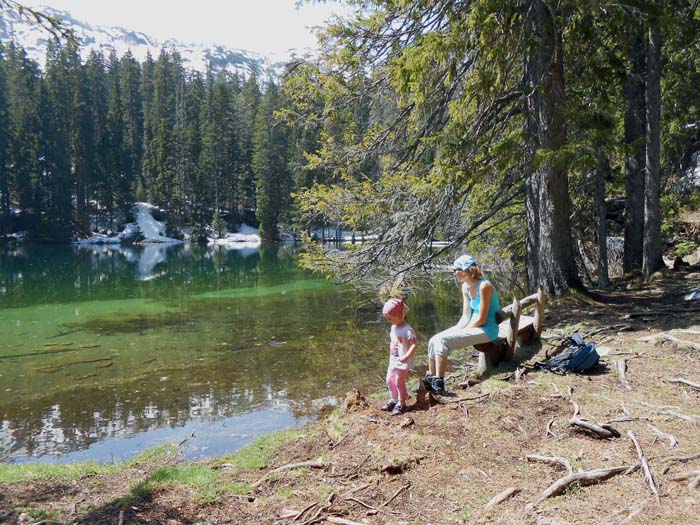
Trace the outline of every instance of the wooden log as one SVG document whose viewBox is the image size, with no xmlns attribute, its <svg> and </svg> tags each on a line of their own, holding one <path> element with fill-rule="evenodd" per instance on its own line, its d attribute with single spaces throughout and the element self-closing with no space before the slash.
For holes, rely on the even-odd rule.
<svg viewBox="0 0 700 525">
<path fill-rule="evenodd" d="M 535 320 L 534 324 L 535 336 L 539 338 L 542 332 L 544 323 L 544 312 L 546 304 L 546 294 L 543 288 L 539 288 L 537 295 L 537 305 L 535 313 Z"/>
<path fill-rule="evenodd" d="M 517 340 L 521 309 L 519 301 L 515 298 L 514 298 L 512 306 L 512 315 L 509 322 L 510 328 L 507 338 L 507 349 L 505 357 L 506 361 L 512 361 L 514 354 Z"/>
</svg>

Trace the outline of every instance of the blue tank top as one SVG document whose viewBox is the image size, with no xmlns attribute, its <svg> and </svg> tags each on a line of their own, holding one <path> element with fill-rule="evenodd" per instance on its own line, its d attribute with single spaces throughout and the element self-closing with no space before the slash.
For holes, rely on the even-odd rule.
<svg viewBox="0 0 700 525">
<path fill-rule="evenodd" d="M 496 314 L 500 309 L 500 304 L 497 293 L 494 286 L 494 290 L 490 302 L 486 323 L 481 327 L 489 338 L 489 340 L 493 340 L 497 338 L 499 329 L 496 319 Z M 480 287 L 483 282 L 491 282 L 485 279 L 481 279 L 477 284 L 477 293 L 475 298 L 472 298 L 469 293 L 468 284 L 464 282 L 463 286 L 469 299 L 471 310 L 471 318 L 479 315 L 480 306 L 481 304 Z"/>
</svg>

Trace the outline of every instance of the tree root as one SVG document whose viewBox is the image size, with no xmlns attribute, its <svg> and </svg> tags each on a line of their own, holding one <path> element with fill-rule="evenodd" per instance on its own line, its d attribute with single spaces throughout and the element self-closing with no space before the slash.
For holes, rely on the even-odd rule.
<svg viewBox="0 0 700 525">
<path fill-rule="evenodd" d="M 320 458 L 315 459 L 317 460 L 312 460 L 303 462 L 295 463 L 288 464 L 274 469 L 270 471 L 257 481 L 250 485 L 251 488 L 256 488 L 265 481 L 269 478 L 269 476 L 275 473 L 291 469 L 304 467 L 315 468 L 324 468 L 330 465 L 329 463 L 325 462 Z"/>
<path fill-rule="evenodd" d="M 510 487 L 495 496 L 486 504 L 485 509 L 488 509 L 501 503 L 520 492 L 521 489 L 513 487 Z"/>
<path fill-rule="evenodd" d="M 639 468 L 639 464 L 631 466 L 620 466 L 573 473 L 559 479 L 551 485 L 536 498 L 532 502 L 527 505 L 526 510 L 530 510 L 536 505 L 551 497 L 559 495 L 565 491 L 570 484 L 578 483 L 582 486 L 596 484 L 622 473 L 630 473 Z"/>
</svg>

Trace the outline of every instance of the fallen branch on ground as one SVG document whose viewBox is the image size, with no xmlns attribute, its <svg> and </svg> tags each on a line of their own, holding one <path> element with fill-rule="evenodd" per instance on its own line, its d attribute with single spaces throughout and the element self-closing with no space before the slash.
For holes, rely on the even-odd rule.
<svg viewBox="0 0 700 525">
<path fill-rule="evenodd" d="M 326 522 L 327 521 L 331 523 L 343 525 L 366 525 L 361 522 L 357 522 L 335 516 L 330 516 L 326 518 Z"/>
<path fill-rule="evenodd" d="M 613 427 L 604 423 L 599 425 L 591 422 L 586 419 L 574 417 L 569 420 L 570 425 L 582 430 L 590 435 L 603 439 L 620 438 L 620 433 Z"/>
<path fill-rule="evenodd" d="M 663 439 L 667 439 L 672 449 L 679 444 L 675 437 L 671 434 L 662 431 L 653 425 L 652 424 L 648 424 L 651 430 L 658 436 Z"/>
<path fill-rule="evenodd" d="M 286 470 L 297 468 L 307 467 L 312 468 L 324 468 L 330 465 L 329 463 L 325 462 L 320 458 L 315 459 L 317 460 L 312 460 L 303 462 L 295 463 L 288 464 L 274 469 L 270 471 L 266 474 L 260 479 L 254 483 L 250 485 L 251 488 L 255 488 L 265 481 L 270 475 Z"/>
<path fill-rule="evenodd" d="M 571 400 L 571 402 L 573 406 L 574 411 L 573 412 L 572 418 L 575 418 L 579 416 L 580 414 L 580 408 L 578 404 L 575 401 Z"/>
<path fill-rule="evenodd" d="M 636 339 L 637 341 L 644 342 L 648 342 L 654 340 L 658 340 L 672 342 L 680 345 L 687 346 L 696 350 L 700 350 L 700 344 L 689 341 L 682 340 L 672 335 L 661 332 L 657 334 Z"/>
<path fill-rule="evenodd" d="M 605 421 L 606 424 L 616 423 L 623 422 L 631 422 L 640 420 L 644 420 L 648 421 L 650 419 L 647 417 L 640 417 L 622 416 L 624 417 L 613 418 Z"/>
<path fill-rule="evenodd" d="M 557 465 L 562 466 L 567 470 L 568 474 L 572 474 L 573 470 L 572 466 L 569 461 L 564 458 L 560 457 L 550 457 L 533 454 L 526 456 L 526 460 L 534 462 L 541 462 L 553 465 Z"/>
<path fill-rule="evenodd" d="M 390 502 L 394 500 L 401 492 L 409 488 L 410 488 L 411 484 L 410 483 L 401 487 L 385 502 L 380 506 L 384 507 L 387 506 Z"/>
<path fill-rule="evenodd" d="M 651 500 L 651 498 L 648 498 L 633 510 L 630 513 L 626 518 L 619 522 L 621 525 L 632 522 L 640 513 L 644 510 Z"/>
<path fill-rule="evenodd" d="M 634 445 L 644 473 L 650 488 L 656 499 L 658 504 L 660 500 L 657 487 L 655 482 L 647 460 L 632 430 L 628 430 L 628 435 L 633 443 Z"/>
<path fill-rule="evenodd" d="M 326 510 L 331 507 L 335 498 L 335 493 L 331 493 L 328 499 L 327 504 L 319 508 L 313 517 L 303 522 L 302 521 L 302 525 L 309 525 L 317 521 L 322 512 Z"/>
<path fill-rule="evenodd" d="M 659 460 L 660 463 L 683 463 L 695 460 L 700 458 L 700 453 L 688 456 L 678 456 L 666 458 Z"/>
<path fill-rule="evenodd" d="M 620 324 L 616 325 L 608 326 L 593 330 L 582 335 L 582 338 L 585 339 L 602 332 L 609 331 L 625 331 L 629 330 L 633 327 L 628 324 Z"/>
<path fill-rule="evenodd" d="M 485 509 L 488 509 L 501 503 L 505 501 L 516 494 L 520 492 L 520 488 L 510 487 L 495 496 L 486 504 Z"/>
<path fill-rule="evenodd" d="M 528 510 L 550 497 L 556 496 L 564 492 L 569 485 L 576 482 L 583 486 L 596 484 L 622 473 L 630 473 L 639 468 L 639 464 L 631 466 L 620 466 L 573 473 L 566 476 L 556 481 L 545 490 L 526 507 Z"/>
<path fill-rule="evenodd" d="M 570 522 L 565 521 L 557 518 L 551 518 L 540 516 L 538 516 L 537 521 L 537 525 L 571 525 Z"/>
<path fill-rule="evenodd" d="M 657 405 L 646 403 L 647 402 L 638 401 L 639 404 L 652 408 L 656 409 L 658 411 L 655 413 L 662 415 L 667 415 L 675 417 L 696 424 L 700 421 L 700 416 L 690 415 L 683 414 L 678 412 L 679 408 L 678 406 L 664 405 Z"/>
<path fill-rule="evenodd" d="M 695 478 L 700 477 L 700 470 L 693 470 L 695 471 L 690 471 L 684 474 L 679 475 L 672 478 L 671 477 L 671 481 L 679 481 L 692 480 Z"/>
<path fill-rule="evenodd" d="M 557 437 L 557 435 L 552 431 L 552 427 L 554 423 L 555 419 L 553 416 L 549 421 L 547 425 L 546 430 L 545 437 L 549 437 L 550 435 L 553 437 Z"/>
<path fill-rule="evenodd" d="M 307 512 L 309 510 L 318 504 L 318 502 L 314 502 L 303 509 L 294 515 L 293 519 L 291 520 L 294 522 L 301 518 L 301 516 Z"/>
<path fill-rule="evenodd" d="M 558 388 L 556 384 L 553 381 L 551 384 L 552 388 L 553 386 L 554 391 L 551 395 L 552 398 L 564 398 L 564 396 Z"/>
<path fill-rule="evenodd" d="M 666 379 L 665 382 L 673 384 L 684 384 L 696 390 L 700 390 L 700 383 L 691 382 L 691 381 L 685 379 L 679 378 L 673 378 L 669 379 Z"/>
</svg>

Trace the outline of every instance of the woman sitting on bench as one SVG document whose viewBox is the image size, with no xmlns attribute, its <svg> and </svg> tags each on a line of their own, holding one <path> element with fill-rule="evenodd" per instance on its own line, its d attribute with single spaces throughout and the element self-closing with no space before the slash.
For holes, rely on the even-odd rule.
<svg viewBox="0 0 700 525">
<path fill-rule="evenodd" d="M 476 260 L 471 255 L 462 255 L 453 262 L 453 269 L 456 280 L 462 283 L 463 309 L 462 316 L 456 325 L 436 334 L 430 338 L 428 346 L 429 364 L 429 371 L 423 380 L 426 389 L 440 395 L 445 395 L 444 375 L 447 365 L 449 353 L 453 350 L 491 341 L 497 338 L 499 329 L 496 319 L 496 314 L 500 309 L 499 299 L 495 289 L 491 282 L 485 278 Z"/>
</svg>

